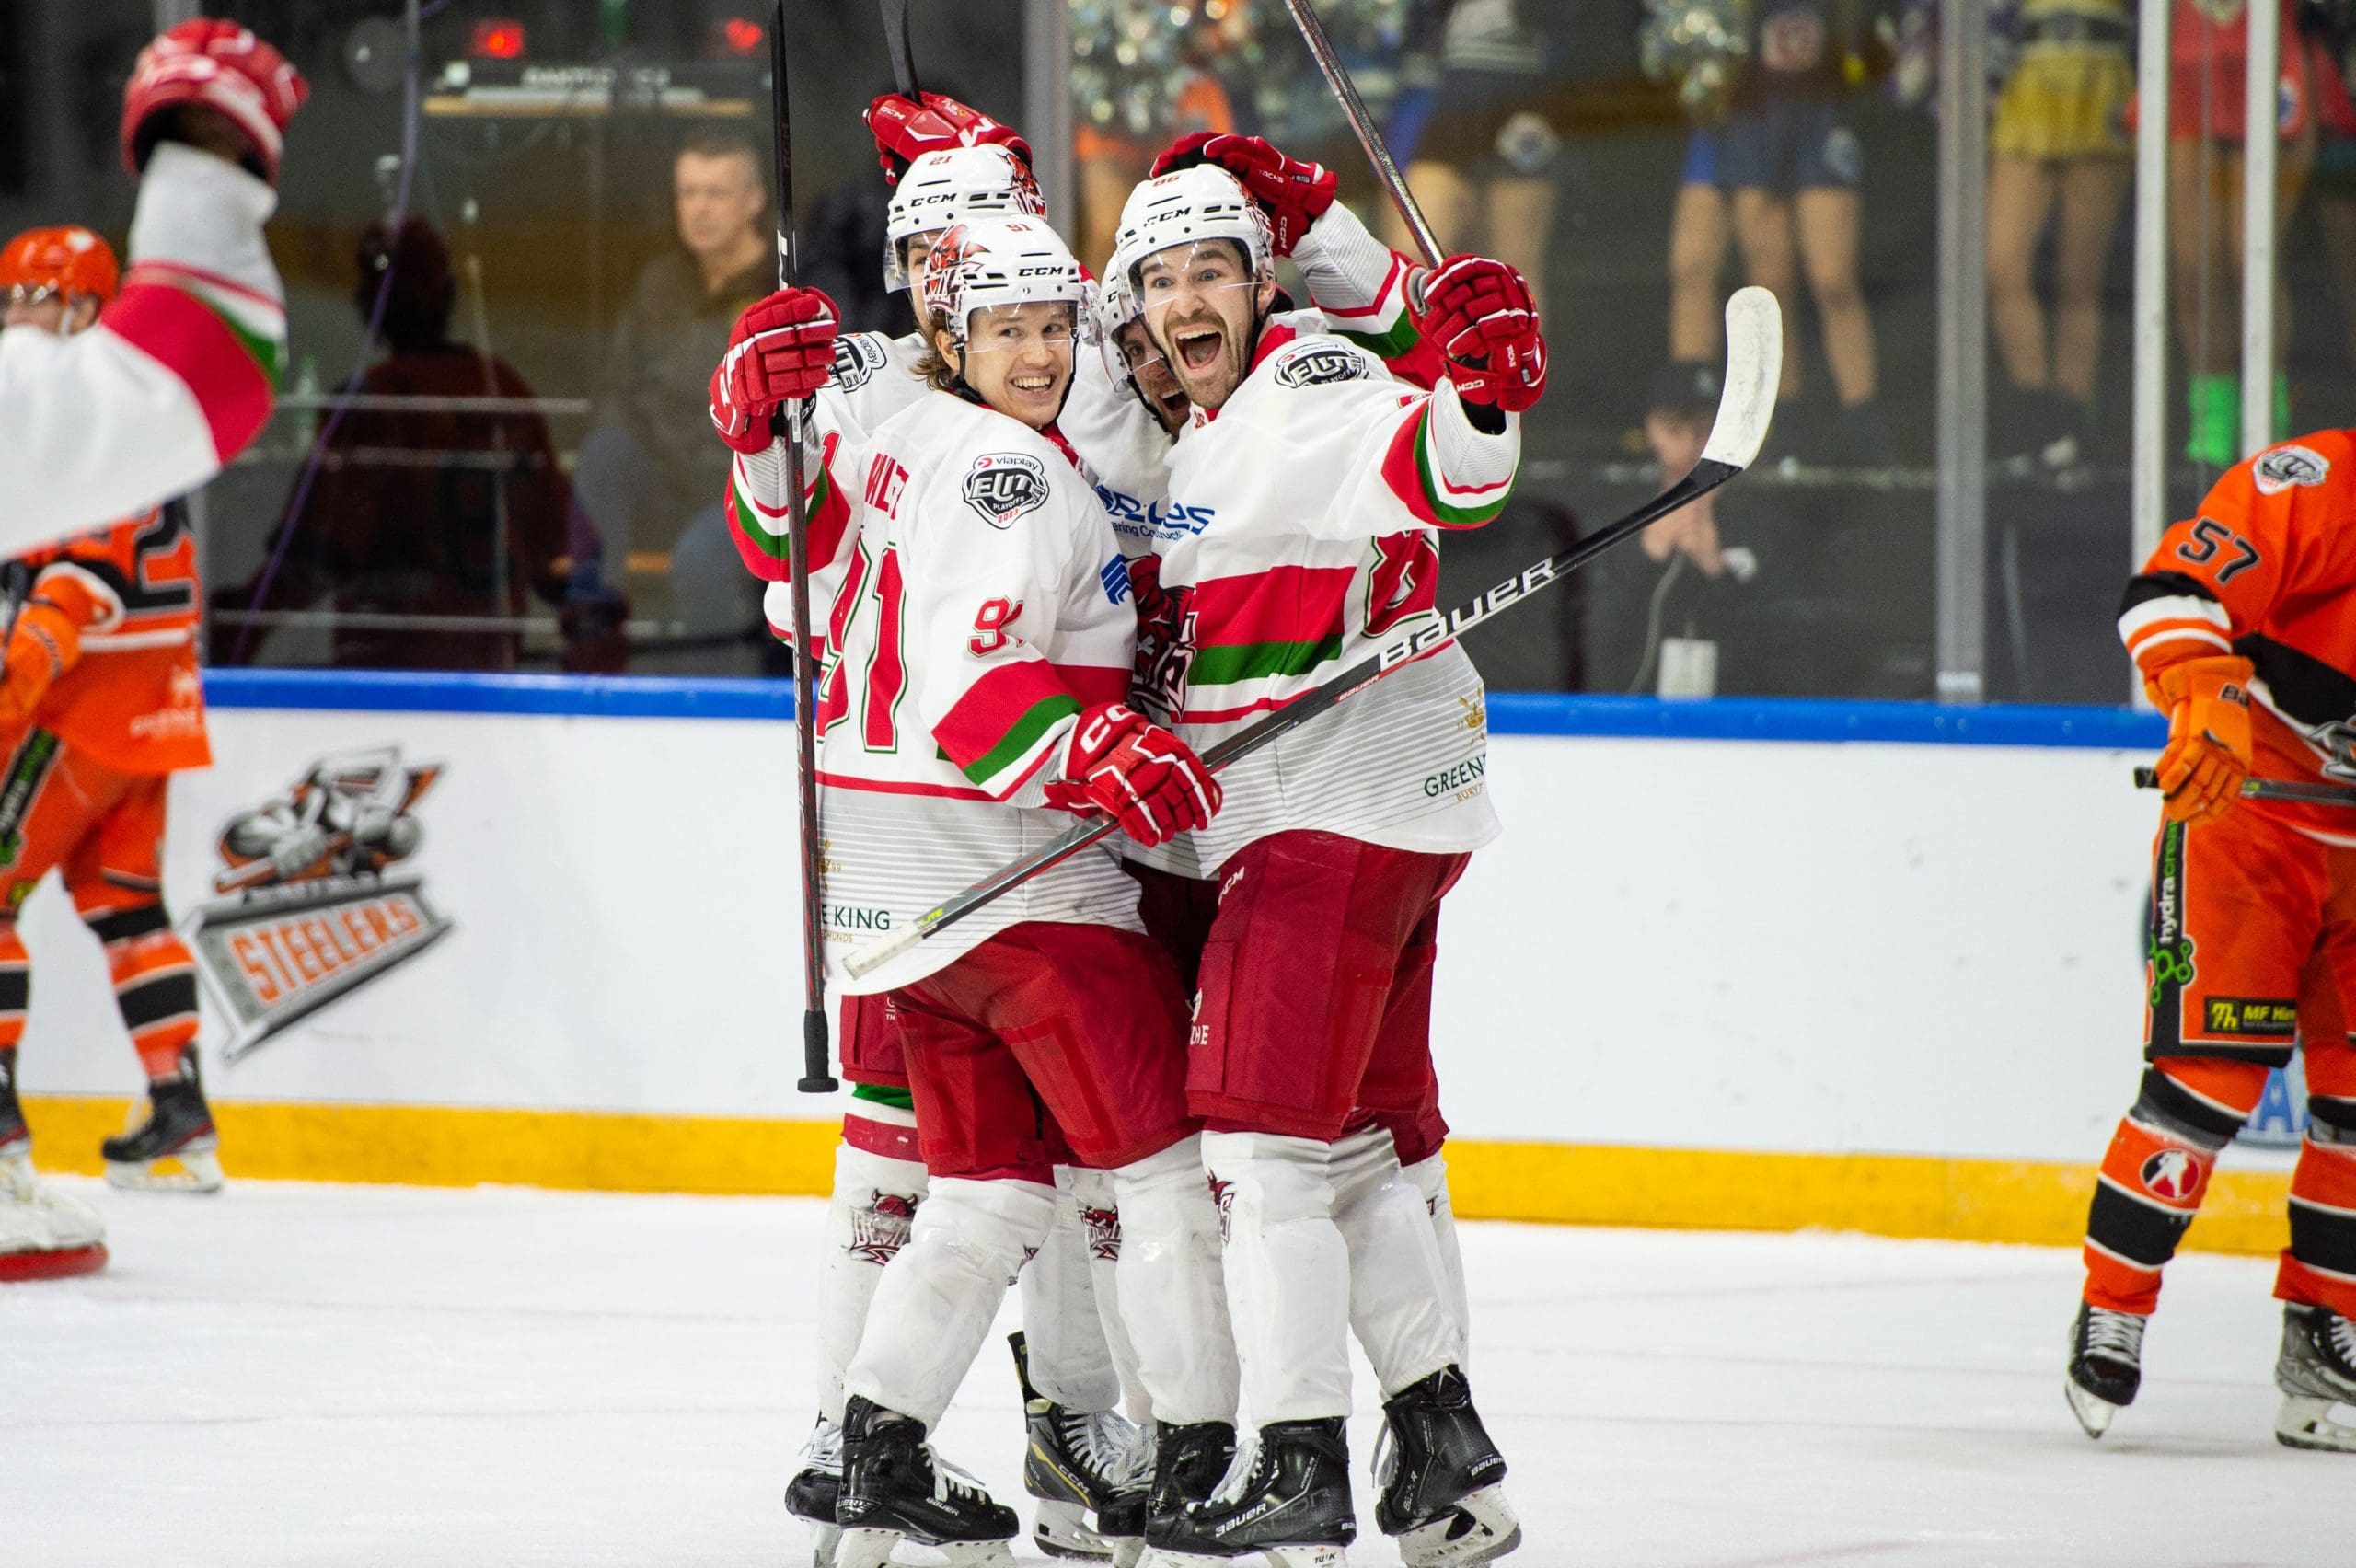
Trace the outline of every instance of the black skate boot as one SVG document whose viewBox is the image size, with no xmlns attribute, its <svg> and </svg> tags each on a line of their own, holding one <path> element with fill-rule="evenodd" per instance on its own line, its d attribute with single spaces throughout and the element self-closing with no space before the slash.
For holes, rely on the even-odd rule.
<svg viewBox="0 0 2356 1568">
<path fill-rule="evenodd" d="M 1054 1557 L 1112 1561 L 1117 1568 L 1128 1568 L 1141 1552 L 1150 1467 L 1144 1439 L 1136 1427 L 1119 1413 L 1082 1412 L 1043 1398 L 1029 1380 L 1026 1337 L 1019 1332 L 1009 1336 L 1026 1412 L 1025 1491 L 1039 1501 L 1033 1537 L 1042 1551 Z"/>
<path fill-rule="evenodd" d="M 849 1400 L 844 1425 L 844 1470 L 835 1520 L 841 1532 L 837 1557 L 837 1568 L 884 1568 L 903 1537 L 937 1550 L 956 1568 L 1011 1568 L 1014 1561 L 1007 1543 L 1019 1532 L 1019 1521 L 1013 1511 L 995 1503 L 978 1482 L 938 1460 L 925 1442 L 922 1424 L 858 1396 Z"/>
<path fill-rule="evenodd" d="M 784 1500 L 791 1515 L 808 1523 L 812 1537 L 814 1568 L 834 1568 L 839 1535 L 834 1517 L 841 1488 L 843 1462 L 843 1429 L 821 1415 L 802 1452 L 803 1466 L 789 1482 Z"/>
<path fill-rule="evenodd" d="M 1511 1552 L 1521 1541 L 1519 1522 L 1502 1490 L 1507 1463 L 1485 1432 L 1461 1369 L 1451 1366 L 1414 1384 L 1385 1402 L 1386 1425 L 1375 1469 L 1382 1486 L 1375 1516 L 1384 1534 L 1400 1537 L 1401 1556 L 1407 1568 L 1469 1568 Z"/>
<path fill-rule="evenodd" d="M 101 1146 L 109 1184 L 124 1189 L 215 1192 L 222 1186 L 214 1125 L 202 1090 L 195 1048 L 192 1044 L 182 1049 L 177 1076 L 150 1082 L 148 1117 L 144 1123 L 121 1136 L 104 1139 Z M 159 1174 L 156 1164 L 177 1159 L 184 1174 Z"/>
<path fill-rule="evenodd" d="M 1181 1425 L 1157 1421 L 1152 1447 L 1153 1456 L 1145 1534 L 1149 1548 L 1172 1546 L 1183 1511 L 1188 1504 L 1207 1501 L 1218 1489 L 1234 1458 L 1237 1444 L 1235 1428 L 1228 1423 L 1207 1423 Z"/>
<path fill-rule="evenodd" d="M 2285 1396 L 2276 1424 L 2277 1441 L 2292 1447 L 2356 1453 L 2356 1427 L 2330 1419 L 2333 1404 L 2356 1406 L 2356 1323 L 2326 1307 L 2286 1303 L 2282 1340 L 2275 1374 L 2277 1385 Z"/>
<path fill-rule="evenodd" d="M 2071 1335 L 2071 1354 L 2064 1390 L 2073 1415 L 2089 1436 L 2099 1440 L 2119 1409 L 2132 1402 L 2140 1386 L 2140 1352 L 2148 1319 L 2143 1315 L 2109 1310 L 2083 1303 Z"/>
<path fill-rule="evenodd" d="M 1167 1531 L 1169 1545 L 1150 1547 L 1144 1561 L 1148 1568 L 1184 1568 L 1258 1552 L 1270 1568 L 1344 1568 L 1355 1528 L 1344 1421 L 1333 1418 L 1269 1424 L 1260 1429 L 1253 1461 L 1244 1474 L 1204 1502 L 1187 1504 Z"/>
<path fill-rule="evenodd" d="M 29 1197 L 35 1182 L 29 1157 L 30 1136 L 19 1102 L 16 1084 L 16 1053 L 13 1049 L 0 1050 L 0 1199 Z"/>
</svg>

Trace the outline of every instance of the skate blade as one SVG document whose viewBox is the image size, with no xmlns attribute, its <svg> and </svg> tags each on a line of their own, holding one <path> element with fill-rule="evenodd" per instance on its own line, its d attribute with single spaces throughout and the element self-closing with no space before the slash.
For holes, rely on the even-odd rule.
<svg viewBox="0 0 2356 1568">
<path fill-rule="evenodd" d="M 1399 1539 L 1402 1560 L 1407 1568 L 1471 1568 L 1506 1555 L 1518 1548 L 1522 1537 L 1518 1518 L 1500 1486 L 1494 1485 L 1478 1490 L 1461 1500 L 1449 1514 L 1404 1532 Z"/>
<path fill-rule="evenodd" d="M 2281 1445 L 2299 1449 L 2356 1453 L 2356 1428 L 2331 1419 L 2329 1414 L 2335 1401 L 2327 1398 L 2304 1395 L 2285 1395 L 2275 1426 L 2275 1436 Z"/>
<path fill-rule="evenodd" d="M 26 1146 L 20 1145 L 0 1155 L 0 1200 L 29 1200 L 38 1187 L 38 1180 Z"/>
<path fill-rule="evenodd" d="M 2073 1412 L 2082 1428 L 2090 1438 L 2100 1440 L 2120 1408 L 2094 1395 L 2065 1376 L 2064 1393 Z"/>
<path fill-rule="evenodd" d="M 1146 1549 L 1142 1538 L 1114 1538 L 1112 1561 L 1113 1568 L 1138 1568 Z"/>
<path fill-rule="evenodd" d="M 1038 1498 L 1034 1493 L 1036 1504 L 1034 1540 L 1043 1552 L 1058 1559 L 1104 1562 L 1114 1558 L 1113 1543 L 1088 1526 L 1082 1506 L 1063 1498 Z"/>
<path fill-rule="evenodd" d="M 82 1246 L 23 1251 L 0 1253 L 0 1284 L 72 1277 L 95 1273 L 104 1268 L 110 1257 L 103 1241 Z"/>
<path fill-rule="evenodd" d="M 1161 1549 L 1148 1549 L 1143 1557 L 1139 1568 L 1233 1568 L 1257 1555 L 1267 1568 L 1347 1568 L 1346 1551 L 1343 1546 L 1327 1544 L 1285 1546 L 1247 1549 L 1232 1556 L 1207 1555 Z"/>
<path fill-rule="evenodd" d="M 155 1161 L 143 1163 L 107 1161 L 106 1177 L 109 1185 L 123 1191 L 169 1192 L 212 1193 L 221 1191 L 225 1179 L 215 1153 L 209 1150 L 191 1149 Z"/>
<path fill-rule="evenodd" d="M 813 1568 L 837 1568 L 837 1556 L 841 1532 L 835 1525 L 809 1520 Z"/>
</svg>

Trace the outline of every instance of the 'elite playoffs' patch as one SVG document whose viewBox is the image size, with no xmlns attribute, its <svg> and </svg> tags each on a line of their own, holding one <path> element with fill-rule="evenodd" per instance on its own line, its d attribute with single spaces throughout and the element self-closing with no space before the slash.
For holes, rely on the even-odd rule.
<svg viewBox="0 0 2356 1568">
<path fill-rule="evenodd" d="M 2324 483 L 2328 472 L 2329 461 L 2309 448 L 2295 444 L 2271 449 L 2258 457 L 2253 467 L 2253 481 L 2260 494 L 2272 495 L 2291 486 L 2316 486 Z"/>
<path fill-rule="evenodd" d="M 1276 380 L 1284 386 L 1294 388 L 1366 378 L 1369 373 L 1367 363 L 1358 353 L 1335 344 L 1313 342 L 1287 352 L 1276 369 Z"/>
<path fill-rule="evenodd" d="M 1024 513 L 1043 505 L 1049 490 L 1044 467 L 1039 460 L 1024 454 L 987 454 L 978 457 L 963 484 L 964 497 L 984 521 L 1002 530 Z"/>
</svg>

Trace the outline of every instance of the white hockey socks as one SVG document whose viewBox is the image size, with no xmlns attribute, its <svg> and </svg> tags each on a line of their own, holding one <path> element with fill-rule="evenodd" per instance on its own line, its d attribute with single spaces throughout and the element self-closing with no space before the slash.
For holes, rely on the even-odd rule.
<svg viewBox="0 0 2356 1568">
<path fill-rule="evenodd" d="M 1121 1311 L 1118 1275 L 1123 1239 L 1122 1217 L 1110 1172 L 1068 1167 L 1057 1169 L 1058 1181 L 1085 1236 L 1094 1306 L 1121 1387 L 1124 1411 L 1134 1424 L 1149 1430 L 1155 1412 L 1139 1371 L 1138 1356 Z M 1207 1177 L 1202 1179 L 1207 1195 Z"/>
<path fill-rule="evenodd" d="M 1190 1136 L 1154 1155 L 1112 1172 L 1123 1226 L 1118 1268 L 1120 1299 L 1134 1306 L 1126 1325 L 1155 1418 L 1180 1425 L 1236 1419 L 1240 1368 L 1228 1309 L 1218 1235 L 1218 1211 L 1210 1192 L 1199 1137 Z"/>
<path fill-rule="evenodd" d="M 928 1190 L 927 1170 L 920 1161 L 891 1158 L 855 1145 L 891 1142 L 888 1136 L 870 1136 L 881 1129 L 914 1129 L 914 1113 L 895 1107 L 863 1101 L 845 1120 L 846 1141 L 837 1147 L 817 1298 L 818 1410 L 826 1420 L 839 1424 L 843 1417 L 845 1371 L 858 1350 L 884 1265 L 907 1243 L 912 1219 Z M 867 1128 L 853 1126 L 864 1118 Z"/>
<path fill-rule="evenodd" d="M 937 1178 L 915 1218 L 909 1242 L 892 1269 L 884 1271 L 870 1308 L 867 1331 L 844 1378 L 844 1390 L 934 1428 L 987 1337 L 999 1305 L 1029 1254 L 1044 1244 L 1054 1221 L 1057 1189 L 1030 1182 Z"/>
<path fill-rule="evenodd" d="M 1068 1169 L 1058 1167 L 1054 1221 L 1045 1243 L 1022 1268 L 1020 1278 L 1029 1377 L 1038 1394 L 1058 1405 L 1087 1412 L 1110 1412 L 1118 1406 L 1122 1393 L 1112 1351 L 1098 1312 L 1089 1256 L 1089 1238 L 1080 1208 L 1068 1183 Z"/>
<path fill-rule="evenodd" d="M 1223 1256 L 1228 1295 L 1250 1419 L 1256 1426 L 1279 1422 L 1345 1417 L 1351 1412 L 1349 1364 L 1350 1257 L 1333 1216 L 1336 1197 L 1328 1173 L 1329 1146 L 1317 1140 L 1257 1133 L 1204 1133 L 1204 1159 L 1216 1182 L 1225 1243 Z"/>
<path fill-rule="evenodd" d="M 1403 1173 L 1423 1197 L 1439 1259 L 1444 1285 L 1443 1304 L 1452 1315 L 1462 1357 L 1458 1366 L 1469 1374 L 1470 1323 L 1468 1289 L 1443 1153 L 1438 1150 L 1414 1166 L 1403 1168 Z"/>
<path fill-rule="evenodd" d="M 1422 1195 L 1398 1167 L 1390 1133 L 1377 1128 L 1344 1137 L 1333 1146 L 1329 1169 L 1335 1193 L 1334 1221 L 1349 1250 L 1349 1321 L 1387 1398 L 1460 1360 L 1461 1341 L 1446 1298 L 1446 1283 Z"/>
</svg>

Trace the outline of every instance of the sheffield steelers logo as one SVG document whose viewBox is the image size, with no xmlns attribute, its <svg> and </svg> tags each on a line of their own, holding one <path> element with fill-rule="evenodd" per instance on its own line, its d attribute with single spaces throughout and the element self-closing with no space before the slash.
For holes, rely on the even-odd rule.
<svg viewBox="0 0 2356 1568">
<path fill-rule="evenodd" d="M 2158 1198 L 2173 1203 L 2189 1203 L 2197 1196 L 2203 1180 L 2202 1169 L 2190 1155 L 2181 1149 L 2167 1149 L 2152 1154 L 2142 1164 L 2140 1174 L 2142 1184 Z"/>
</svg>

